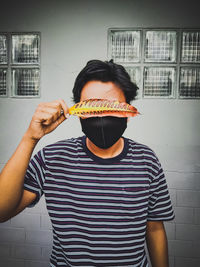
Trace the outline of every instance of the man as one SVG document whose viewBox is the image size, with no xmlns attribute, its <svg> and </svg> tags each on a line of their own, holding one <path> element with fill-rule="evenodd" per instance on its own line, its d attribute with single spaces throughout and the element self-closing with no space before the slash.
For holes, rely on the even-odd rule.
<svg viewBox="0 0 200 267">
<path fill-rule="evenodd" d="M 50 261 L 52 266 L 148 266 L 144 245 L 146 239 L 151 261 L 153 267 L 168 267 L 168 260 L 167 241 L 163 221 L 172 220 L 174 216 L 165 178 L 160 164 L 154 152 L 146 146 L 137 143 L 130 139 L 122 137 L 127 125 L 127 118 L 120 118 L 108 116 L 104 117 L 80 118 L 82 130 L 86 134 L 82 137 L 65 140 L 47 146 L 40 151 L 30 160 L 33 150 L 40 139 L 46 134 L 50 133 L 68 117 L 68 108 L 63 99 L 49 103 L 43 103 L 39 105 L 25 134 L 17 149 L 2 171 L 0 178 L 0 217 L 2 222 L 14 216 L 29 206 L 35 205 L 44 193 L 53 229 L 53 248 Z M 94 60 L 88 62 L 86 66 L 78 75 L 73 90 L 74 101 L 78 102 L 83 100 L 96 98 L 101 99 L 116 100 L 129 103 L 135 98 L 137 89 L 136 85 L 132 83 L 129 76 L 123 67 L 114 63 Z"/>
</svg>

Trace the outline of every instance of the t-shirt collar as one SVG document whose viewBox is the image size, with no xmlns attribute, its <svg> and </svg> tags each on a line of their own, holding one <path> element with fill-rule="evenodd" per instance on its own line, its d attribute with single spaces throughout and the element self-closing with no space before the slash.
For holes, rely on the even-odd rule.
<svg viewBox="0 0 200 267">
<path fill-rule="evenodd" d="M 108 158 L 102 158 L 97 156 L 91 152 L 88 148 L 86 144 L 86 135 L 82 136 L 82 145 L 85 152 L 90 158 L 96 162 L 103 164 L 109 164 L 116 163 L 123 159 L 126 155 L 128 151 L 128 139 L 124 137 L 122 137 L 124 140 L 124 145 L 123 149 L 121 153 L 114 157 Z"/>
</svg>

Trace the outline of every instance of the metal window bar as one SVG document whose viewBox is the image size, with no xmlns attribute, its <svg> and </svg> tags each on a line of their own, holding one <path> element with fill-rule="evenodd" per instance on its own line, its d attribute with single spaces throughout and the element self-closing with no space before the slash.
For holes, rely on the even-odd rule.
<svg viewBox="0 0 200 267">
<path fill-rule="evenodd" d="M 179 92 L 179 96 L 183 98 L 199 98 L 200 96 L 200 67 L 198 68 L 182 67 L 180 73 L 180 83 Z"/>
<path fill-rule="evenodd" d="M 174 31 L 147 31 L 146 33 L 145 48 L 145 62 L 175 62 L 176 60 L 176 41 L 177 43 L 176 36 L 176 32 Z"/>
<path fill-rule="evenodd" d="M 144 70 L 144 97 L 152 97 L 150 96 L 157 97 L 168 97 L 168 98 L 173 96 L 173 94 L 175 70 L 174 68 L 156 67 L 146 67 Z"/>
<path fill-rule="evenodd" d="M 182 35 L 182 51 L 181 56 L 182 62 L 193 62 L 195 63 L 200 62 L 200 32 L 183 32 Z"/>
<path fill-rule="evenodd" d="M 110 46 L 111 52 L 110 57 L 116 62 L 139 62 L 140 60 L 140 31 L 113 31 L 111 32 L 110 41 Z"/>
<path fill-rule="evenodd" d="M 5 69 L 0 69 L 0 96 L 6 96 L 7 94 L 7 70 Z"/>
<path fill-rule="evenodd" d="M 30 68 L 23 69 L 19 68 L 21 69 L 13 69 L 12 72 L 12 92 L 13 96 L 38 96 L 39 94 L 39 69 L 28 69 Z"/>
<path fill-rule="evenodd" d="M 8 63 L 7 60 L 8 62 L 7 57 L 7 37 L 4 35 L 0 35 L 0 64 L 6 64 Z"/>
</svg>

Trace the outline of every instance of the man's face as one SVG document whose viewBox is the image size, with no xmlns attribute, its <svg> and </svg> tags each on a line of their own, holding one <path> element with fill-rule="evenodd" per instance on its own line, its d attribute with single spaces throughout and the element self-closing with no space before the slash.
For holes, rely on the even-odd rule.
<svg viewBox="0 0 200 267">
<path fill-rule="evenodd" d="M 82 126 L 82 130 L 88 138 L 88 142 L 92 143 L 95 150 L 100 149 L 106 149 L 112 147 L 121 137 L 123 133 L 127 126 L 127 118 L 120 118 L 109 116 L 102 117 L 104 118 L 95 117 L 87 119 L 80 118 L 81 126 Z M 112 101 L 126 102 L 125 96 L 122 90 L 112 82 L 90 81 L 85 84 L 82 90 L 80 100 L 82 101 L 90 99 L 106 99 Z"/>
<path fill-rule="evenodd" d="M 112 82 L 91 81 L 90 81 L 86 83 L 82 90 L 81 95 L 80 101 L 86 100 L 89 99 L 101 99 L 116 100 L 120 102 L 126 102 L 126 99 L 124 94 L 122 90 Z"/>
</svg>

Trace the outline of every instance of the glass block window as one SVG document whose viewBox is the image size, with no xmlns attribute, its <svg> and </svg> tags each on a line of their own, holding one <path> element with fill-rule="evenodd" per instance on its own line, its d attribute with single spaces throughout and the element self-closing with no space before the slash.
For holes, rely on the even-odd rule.
<svg viewBox="0 0 200 267">
<path fill-rule="evenodd" d="M 140 58 L 140 31 L 125 31 L 121 30 L 123 31 L 112 31 L 110 35 L 110 50 L 111 56 L 115 62 L 139 62 Z"/>
<path fill-rule="evenodd" d="M 7 94 L 7 69 L 0 69 L 0 95 L 2 96 L 6 96 Z"/>
<path fill-rule="evenodd" d="M 7 76 L 8 60 L 7 43 L 7 36 L 4 34 L 0 34 L 0 97 L 4 97 L 7 96 Z"/>
<path fill-rule="evenodd" d="M 193 98 L 200 98 L 200 78 L 200 29 L 182 29 L 150 28 L 152 29 L 144 28 L 118 28 L 108 29 L 108 60 L 112 59 L 117 63 L 122 64 L 130 75 L 131 79 L 139 88 L 138 96 L 145 98 L 178 98 L 182 99 Z"/>
<path fill-rule="evenodd" d="M 200 31 L 195 32 L 193 31 L 185 32 L 185 30 L 182 34 L 182 43 L 181 58 L 182 62 L 195 62 L 200 63 Z"/>
<path fill-rule="evenodd" d="M 146 32 L 145 45 L 145 61 L 148 62 L 175 62 L 176 60 L 176 32 L 174 31 L 148 31 Z"/>
<path fill-rule="evenodd" d="M 164 97 L 172 97 L 173 95 L 175 76 L 175 70 L 174 68 L 156 67 L 145 67 L 144 72 L 144 96 L 149 96 L 149 97 L 153 96 Z"/>
<path fill-rule="evenodd" d="M 140 84 L 141 78 L 141 72 L 140 68 L 136 67 L 126 67 L 126 70 L 130 76 L 132 81 L 137 84 Z"/>
<path fill-rule="evenodd" d="M 23 63 L 28 64 L 26 63 L 32 64 L 36 63 L 37 65 L 39 62 L 39 35 L 33 34 L 22 34 L 20 35 L 12 35 L 12 63 L 17 63 L 15 64 L 21 63 Z"/>
<path fill-rule="evenodd" d="M 0 97 L 24 97 L 22 98 L 39 97 L 40 95 L 40 33 L 0 33 Z"/>
<path fill-rule="evenodd" d="M 7 60 L 8 62 L 7 57 L 7 37 L 4 35 L 0 35 L 0 64 L 6 64 L 8 63 Z"/>
<path fill-rule="evenodd" d="M 23 68 L 20 68 L 16 69 L 12 69 L 12 90 L 13 96 L 37 96 L 39 93 L 39 78 L 40 80 L 39 73 L 39 69 L 37 69 L 31 68 L 33 69 L 28 68 L 22 69 Z"/>
<path fill-rule="evenodd" d="M 179 93 L 180 97 L 189 98 L 198 97 L 199 99 L 200 95 L 200 66 L 199 68 L 191 67 L 182 67 L 180 73 L 180 84 Z"/>
</svg>

